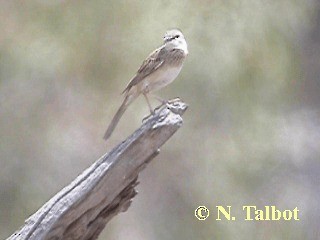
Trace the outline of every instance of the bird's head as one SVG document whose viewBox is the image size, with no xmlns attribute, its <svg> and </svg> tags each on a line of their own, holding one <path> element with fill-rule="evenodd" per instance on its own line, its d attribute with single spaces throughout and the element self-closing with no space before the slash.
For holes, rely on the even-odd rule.
<svg viewBox="0 0 320 240">
<path fill-rule="evenodd" d="M 165 34 L 163 38 L 164 39 L 164 43 L 167 49 L 180 49 L 184 51 L 186 55 L 187 54 L 188 54 L 187 44 L 183 34 L 182 33 L 179 29 L 169 29 Z"/>
</svg>

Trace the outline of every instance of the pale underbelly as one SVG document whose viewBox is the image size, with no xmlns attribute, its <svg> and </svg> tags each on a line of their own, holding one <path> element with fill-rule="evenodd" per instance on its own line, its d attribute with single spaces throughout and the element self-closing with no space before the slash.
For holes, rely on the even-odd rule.
<svg viewBox="0 0 320 240">
<path fill-rule="evenodd" d="M 183 66 L 178 66 L 180 67 L 176 67 L 164 69 L 159 70 L 144 79 L 142 86 L 143 92 L 147 93 L 149 92 L 153 92 L 165 87 L 166 86 L 172 82 L 173 82 L 180 72 L 182 67 Z"/>
</svg>

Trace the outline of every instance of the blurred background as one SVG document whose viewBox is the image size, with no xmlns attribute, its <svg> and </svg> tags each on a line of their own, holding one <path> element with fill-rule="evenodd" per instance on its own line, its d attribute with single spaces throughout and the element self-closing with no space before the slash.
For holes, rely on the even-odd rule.
<svg viewBox="0 0 320 240">
<path fill-rule="evenodd" d="M 190 106 L 184 117 L 184 126 L 161 148 L 161 153 L 140 175 L 139 192 L 128 211 L 117 216 L 106 227 L 99 239 L 320 239 L 320 111 L 320 5 L 318 0 L 242 0 L 135 1 L 97 0 L 87 1 L 14 0 L 1 2 L 0 15 L 0 230 L 0 238 L 4 239 L 20 227 L 29 216 L 91 164 L 134 131 L 148 113 L 148 107 L 143 98 L 136 100 L 124 115 L 109 142 L 105 143 L 101 137 L 122 100 L 121 92 L 147 55 L 162 43 L 163 34 L 168 28 L 177 27 L 182 30 L 189 45 L 189 55 L 181 73 L 175 82 L 157 94 L 165 99 L 180 97 Z M 281 210 L 298 208 L 300 221 L 253 222 L 244 221 L 241 217 L 233 222 L 214 220 L 215 205 L 231 205 L 236 216 L 243 216 L 242 205 L 275 205 Z M 206 205 L 211 211 L 212 217 L 200 222 L 194 216 L 194 210 L 200 205 Z"/>
</svg>

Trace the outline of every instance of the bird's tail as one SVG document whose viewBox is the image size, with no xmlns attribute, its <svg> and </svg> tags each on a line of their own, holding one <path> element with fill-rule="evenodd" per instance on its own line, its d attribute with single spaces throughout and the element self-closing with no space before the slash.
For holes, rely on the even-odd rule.
<svg viewBox="0 0 320 240">
<path fill-rule="evenodd" d="M 128 99 L 131 97 L 127 96 L 126 96 L 123 102 L 117 111 L 111 122 L 108 127 L 104 135 L 104 140 L 108 140 L 109 139 L 111 135 L 118 123 L 123 114 L 129 105 L 132 101 L 132 100 Z"/>
</svg>

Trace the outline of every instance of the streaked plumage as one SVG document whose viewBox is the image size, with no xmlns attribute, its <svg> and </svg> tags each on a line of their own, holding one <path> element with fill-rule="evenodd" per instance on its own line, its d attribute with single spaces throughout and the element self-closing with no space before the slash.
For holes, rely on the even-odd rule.
<svg viewBox="0 0 320 240">
<path fill-rule="evenodd" d="M 105 141 L 109 138 L 127 107 L 141 94 L 145 96 L 149 107 L 151 108 L 147 95 L 149 92 L 153 92 L 162 88 L 171 83 L 181 71 L 183 64 L 185 58 L 188 54 L 187 44 L 181 31 L 177 29 L 174 29 L 167 31 L 164 37 L 164 44 L 149 55 L 144 61 L 134 77 L 130 81 L 123 92 L 125 95 L 125 99 L 112 120 L 104 136 Z M 151 113 L 152 109 L 150 109 Z"/>
</svg>

